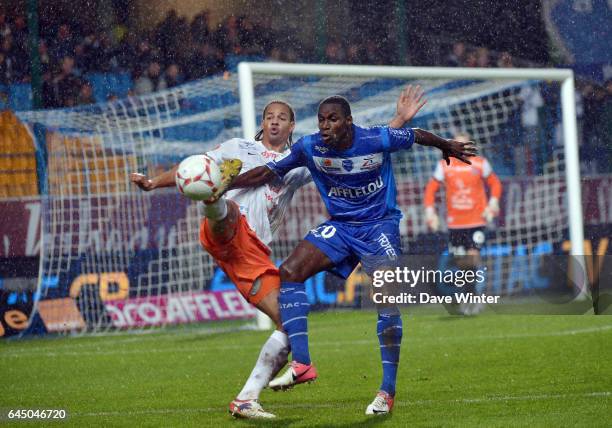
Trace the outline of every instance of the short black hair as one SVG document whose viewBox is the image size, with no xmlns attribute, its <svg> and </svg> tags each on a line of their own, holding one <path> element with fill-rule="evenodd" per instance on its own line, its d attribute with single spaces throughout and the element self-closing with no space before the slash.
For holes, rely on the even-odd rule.
<svg viewBox="0 0 612 428">
<path fill-rule="evenodd" d="M 343 113 L 346 117 L 351 116 L 351 110 L 350 105 L 347 99 L 339 95 L 336 95 L 325 98 L 319 105 L 319 111 L 322 105 L 329 104 L 335 104 L 341 107 Z"/>
</svg>

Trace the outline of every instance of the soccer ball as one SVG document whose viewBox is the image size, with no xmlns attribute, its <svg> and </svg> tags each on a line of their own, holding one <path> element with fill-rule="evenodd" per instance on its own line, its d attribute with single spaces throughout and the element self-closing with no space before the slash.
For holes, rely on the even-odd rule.
<svg viewBox="0 0 612 428">
<path fill-rule="evenodd" d="M 213 159 L 205 155 L 194 155 L 185 159 L 180 163 L 176 173 L 175 181 L 177 188 L 180 193 L 193 200 L 199 201 L 209 199 L 219 188 L 222 181 L 222 177 L 219 168 Z"/>
</svg>

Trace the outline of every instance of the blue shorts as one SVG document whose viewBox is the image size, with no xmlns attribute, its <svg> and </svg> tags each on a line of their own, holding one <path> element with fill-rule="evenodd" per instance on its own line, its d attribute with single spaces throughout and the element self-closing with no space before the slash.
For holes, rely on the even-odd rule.
<svg viewBox="0 0 612 428">
<path fill-rule="evenodd" d="M 399 229 L 399 218 L 389 218 L 374 222 L 359 224 L 354 224 L 330 220 L 309 231 L 305 239 L 318 247 L 336 266 L 329 271 L 343 278 L 347 278 L 360 261 L 365 271 L 370 275 L 378 268 L 393 266 L 402 253 Z"/>
</svg>

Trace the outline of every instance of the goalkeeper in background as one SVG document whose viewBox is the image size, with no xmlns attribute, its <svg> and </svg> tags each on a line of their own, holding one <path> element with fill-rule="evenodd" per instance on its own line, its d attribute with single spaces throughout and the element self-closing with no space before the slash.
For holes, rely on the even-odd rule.
<svg viewBox="0 0 612 428">
<path fill-rule="evenodd" d="M 440 221 L 435 208 L 435 195 L 441 185 L 445 186 L 446 192 L 447 224 L 449 231 L 449 253 L 454 256 L 458 267 L 465 270 L 476 269 L 481 263 L 480 252 L 486 240 L 485 229 L 486 224 L 492 222 L 499 213 L 499 202 L 502 192 L 502 186 L 499 179 L 492 169 L 487 159 L 481 156 L 471 157 L 472 164 L 468 165 L 453 158 L 448 165 L 443 159 L 439 161 L 433 174 L 425 189 L 424 197 L 426 222 L 429 229 L 436 233 L 440 227 Z M 466 315 L 472 315 L 478 313 L 482 308 L 482 304 L 465 304 L 458 305 L 454 304 L 449 308 L 452 312 Z M 469 135 L 465 133 L 460 133 L 455 136 L 455 140 L 465 142 L 470 141 Z M 490 195 L 488 202 L 485 189 L 485 182 L 489 189 Z"/>
</svg>

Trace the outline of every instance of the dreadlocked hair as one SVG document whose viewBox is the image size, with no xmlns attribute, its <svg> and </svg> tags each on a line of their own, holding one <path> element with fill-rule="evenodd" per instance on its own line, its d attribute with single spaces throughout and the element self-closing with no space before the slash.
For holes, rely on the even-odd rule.
<svg viewBox="0 0 612 428">
<path fill-rule="evenodd" d="M 280 100 L 273 100 L 268 102 L 264 108 L 262 114 L 262 121 L 265 120 L 265 117 L 268 107 L 273 104 L 279 104 L 283 105 L 287 107 L 290 113 L 290 122 L 295 122 L 295 112 L 292 106 L 287 102 Z M 256 133 L 255 138 L 256 141 L 261 141 L 263 138 L 263 128 Z M 290 147 L 293 143 L 292 138 L 292 133 L 290 133 L 288 140 L 288 144 Z"/>
</svg>

